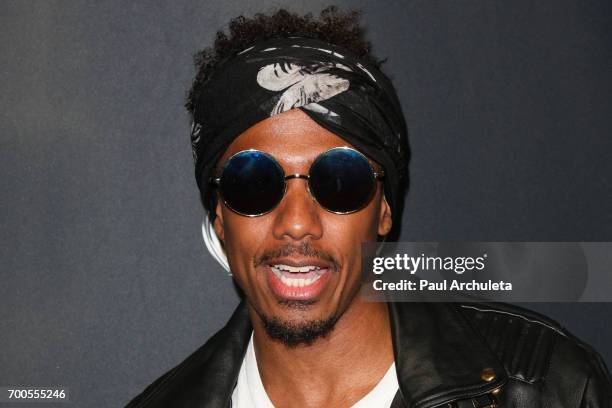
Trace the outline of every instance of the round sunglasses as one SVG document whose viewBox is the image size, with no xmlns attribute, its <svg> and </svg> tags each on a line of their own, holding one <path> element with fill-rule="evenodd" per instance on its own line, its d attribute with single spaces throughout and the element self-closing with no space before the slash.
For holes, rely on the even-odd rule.
<svg viewBox="0 0 612 408">
<path fill-rule="evenodd" d="M 366 157 L 356 150 L 348 147 L 336 147 L 321 153 L 313 162 L 307 175 L 301 174 L 286 175 L 283 169 L 276 159 L 267 153 L 253 149 L 241 151 L 231 156 L 224 164 L 218 177 L 211 179 L 212 183 L 217 186 L 224 204 L 238 214 L 251 217 L 263 215 L 273 210 L 282 200 L 285 194 L 288 180 L 297 178 L 306 180 L 309 193 L 320 206 L 328 211 L 338 214 L 346 214 L 358 211 L 369 203 L 376 190 L 376 180 L 384 178 L 384 171 L 376 172 Z"/>
</svg>

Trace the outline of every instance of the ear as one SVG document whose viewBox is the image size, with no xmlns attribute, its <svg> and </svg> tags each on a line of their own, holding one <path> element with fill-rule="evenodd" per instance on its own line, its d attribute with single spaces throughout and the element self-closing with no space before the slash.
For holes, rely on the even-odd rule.
<svg viewBox="0 0 612 408">
<path fill-rule="evenodd" d="M 217 199 L 217 202 L 215 208 L 215 218 L 213 222 L 213 227 L 217 236 L 221 242 L 224 242 L 224 225 L 221 204 L 220 200 Z"/>
<path fill-rule="evenodd" d="M 380 208 L 378 227 L 378 236 L 384 236 L 390 232 L 392 225 L 391 209 L 383 193 Z"/>
</svg>

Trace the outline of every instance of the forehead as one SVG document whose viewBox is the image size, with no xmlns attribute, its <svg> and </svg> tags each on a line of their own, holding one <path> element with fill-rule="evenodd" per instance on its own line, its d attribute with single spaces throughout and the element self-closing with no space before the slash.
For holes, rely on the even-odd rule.
<svg viewBox="0 0 612 408">
<path fill-rule="evenodd" d="M 310 163 L 321 153 L 334 147 L 346 146 L 353 147 L 351 144 L 319 125 L 306 114 L 299 109 L 294 109 L 271 117 L 258 123 L 247 130 L 234 140 L 220 159 L 218 163 L 222 163 L 233 154 L 246 149 L 256 149 L 272 154 L 282 165 L 297 165 Z"/>
</svg>

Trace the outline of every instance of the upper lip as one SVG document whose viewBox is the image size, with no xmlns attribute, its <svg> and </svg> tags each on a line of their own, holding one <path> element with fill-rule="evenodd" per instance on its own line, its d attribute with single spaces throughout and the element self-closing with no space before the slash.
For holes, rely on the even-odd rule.
<svg viewBox="0 0 612 408">
<path fill-rule="evenodd" d="M 279 264 L 286 265 L 294 267 L 315 266 L 322 268 L 331 268 L 331 265 L 329 263 L 317 258 L 292 258 L 284 257 L 282 258 L 276 258 L 266 262 L 269 265 L 275 265 Z"/>
</svg>

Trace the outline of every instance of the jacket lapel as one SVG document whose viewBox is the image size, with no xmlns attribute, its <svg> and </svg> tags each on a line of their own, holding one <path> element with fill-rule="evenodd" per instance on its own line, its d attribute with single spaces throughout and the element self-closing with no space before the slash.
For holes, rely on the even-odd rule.
<svg viewBox="0 0 612 408">
<path fill-rule="evenodd" d="M 488 393 L 502 385 L 507 380 L 504 368 L 458 309 L 457 304 L 447 303 L 389 303 L 391 325 L 395 359 L 401 396 L 405 405 L 410 408 L 436 407 L 457 400 Z"/>
<path fill-rule="evenodd" d="M 226 325 L 212 337 L 205 344 L 171 372 L 163 379 L 165 383 L 181 386 L 158 386 L 164 391 L 159 391 L 155 397 L 156 404 L 146 406 L 165 407 L 178 406 L 223 408 L 231 406 L 231 398 L 252 330 L 247 308 L 244 301 L 239 305 Z"/>
</svg>

